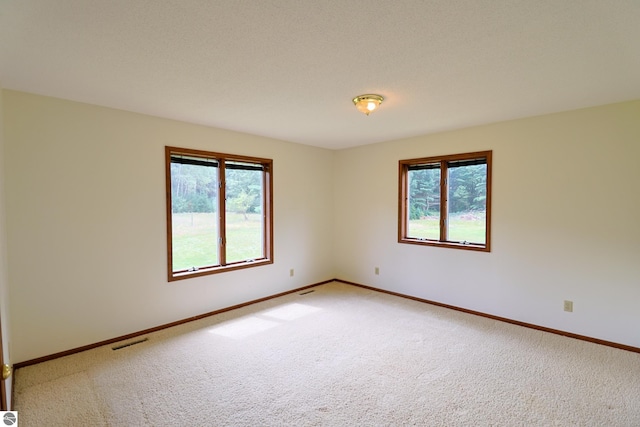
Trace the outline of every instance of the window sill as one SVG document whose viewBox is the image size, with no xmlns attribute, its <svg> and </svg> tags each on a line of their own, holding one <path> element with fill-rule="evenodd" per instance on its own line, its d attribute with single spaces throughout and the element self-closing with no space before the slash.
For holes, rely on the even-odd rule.
<svg viewBox="0 0 640 427">
<path fill-rule="evenodd" d="M 411 238 L 402 238 L 398 240 L 399 243 L 403 243 L 427 246 L 441 247 L 455 249 L 471 250 L 473 251 L 490 252 L 490 247 L 487 245 L 468 243 L 447 242 L 443 242 L 432 240 L 426 240 Z"/>
<path fill-rule="evenodd" d="M 186 271 L 174 273 L 172 272 L 168 278 L 169 282 L 215 274 L 231 271 L 261 266 L 270 264 L 274 264 L 272 259 L 260 259 L 258 260 L 246 261 L 230 264 L 225 266 L 221 266 L 202 268 L 192 271 Z"/>
</svg>

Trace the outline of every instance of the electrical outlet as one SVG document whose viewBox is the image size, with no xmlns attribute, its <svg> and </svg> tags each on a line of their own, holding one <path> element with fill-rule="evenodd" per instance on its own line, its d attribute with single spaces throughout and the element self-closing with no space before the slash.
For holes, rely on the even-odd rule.
<svg viewBox="0 0 640 427">
<path fill-rule="evenodd" d="M 293 277 L 294 275 L 294 269 L 292 269 L 294 268 L 290 269 L 290 277 Z"/>
<path fill-rule="evenodd" d="M 375 267 L 375 275 L 379 275 L 379 267 Z"/>
<path fill-rule="evenodd" d="M 565 300 L 564 303 L 564 311 L 569 312 L 573 312 L 573 301 Z"/>
</svg>

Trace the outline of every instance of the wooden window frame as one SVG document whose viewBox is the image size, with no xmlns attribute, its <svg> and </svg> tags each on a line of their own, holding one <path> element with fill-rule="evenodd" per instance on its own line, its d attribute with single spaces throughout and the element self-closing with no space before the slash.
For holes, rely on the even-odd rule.
<svg viewBox="0 0 640 427">
<path fill-rule="evenodd" d="M 167 269 L 169 282 L 179 280 L 270 264 L 274 263 L 273 254 L 273 160 L 264 158 L 214 152 L 176 147 L 165 146 L 166 200 L 167 232 Z M 219 239 L 218 243 L 219 265 L 199 267 L 196 271 L 189 270 L 173 272 L 172 216 L 171 167 L 171 155 L 182 155 L 216 160 L 218 164 L 218 178 L 219 186 L 218 199 Z M 263 258 L 226 263 L 226 233 L 225 229 L 226 217 L 226 207 L 225 162 L 242 162 L 260 164 L 263 169 L 263 204 L 262 208 L 263 230 Z"/>
<path fill-rule="evenodd" d="M 399 175 L 398 242 L 418 245 L 431 246 L 487 252 L 491 252 L 491 206 L 492 160 L 492 151 L 481 151 L 476 152 L 403 160 L 399 160 Z M 477 159 L 485 159 L 487 167 L 486 186 L 485 244 L 453 242 L 446 239 L 446 233 L 448 217 L 448 185 L 446 181 L 448 174 L 448 162 L 464 160 L 474 160 Z M 409 209 L 408 204 L 409 197 L 408 190 L 408 175 L 409 167 L 413 165 L 430 164 L 439 163 L 441 172 L 440 177 L 440 223 L 439 232 L 440 238 L 436 240 L 413 238 L 407 236 L 408 216 Z"/>
</svg>

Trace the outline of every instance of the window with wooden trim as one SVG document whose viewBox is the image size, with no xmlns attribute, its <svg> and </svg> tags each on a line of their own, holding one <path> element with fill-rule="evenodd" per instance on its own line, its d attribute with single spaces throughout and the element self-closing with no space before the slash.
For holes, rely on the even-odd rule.
<svg viewBox="0 0 640 427">
<path fill-rule="evenodd" d="M 491 177 L 492 151 L 479 152 L 403 160 L 399 161 L 399 243 L 405 243 L 484 251 L 490 251 L 491 197 Z"/>
<path fill-rule="evenodd" d="M 272 220 L 272 159 L 267 159 L 165 146 L 168 260 L 168 281 L 273 263 Z"/>
</svg>

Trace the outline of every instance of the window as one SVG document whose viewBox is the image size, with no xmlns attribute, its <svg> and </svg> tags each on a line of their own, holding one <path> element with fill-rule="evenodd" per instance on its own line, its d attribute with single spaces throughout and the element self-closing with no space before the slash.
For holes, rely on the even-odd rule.
<svg viewBox="0 0 640 427">
<path fill-rule="evenodd" d="M 171 147 L 165 147 L 167 207 L 168 281 L 273 263 L 272 222 L 272 160 Z"/>
<path fill-rule="evenodd" d="M 399 161 L 399 243 L 406 243 L 485 251 L 490 251 L 491 172 L 491 151 L 479 152 Z"/>
</svg>

